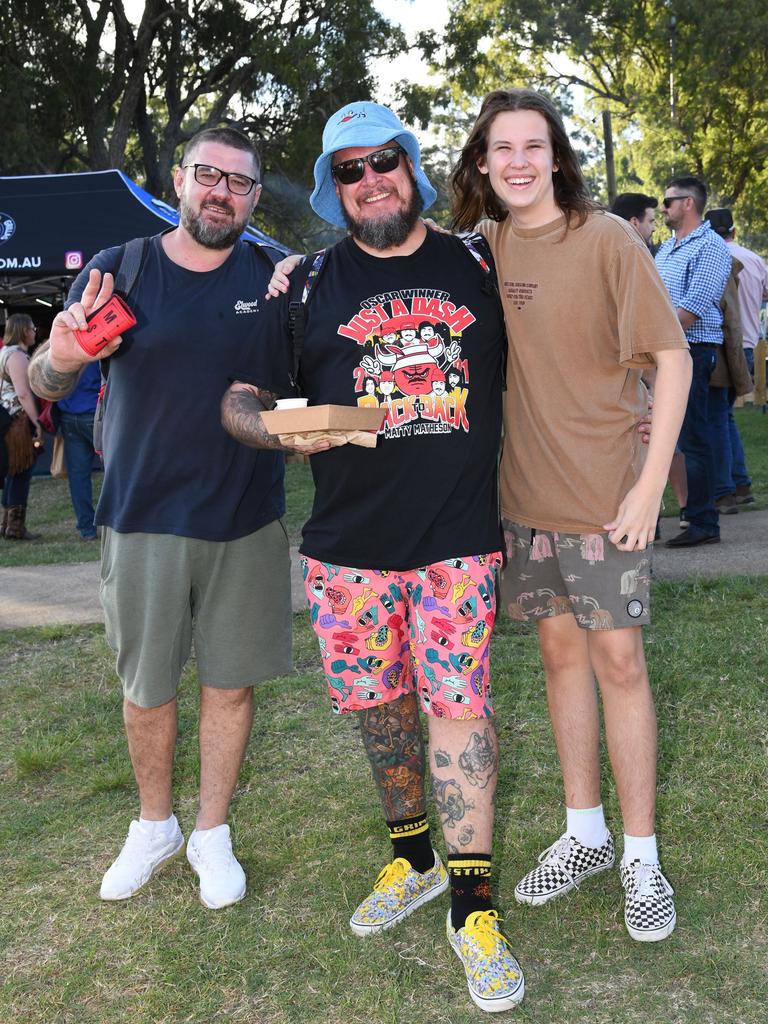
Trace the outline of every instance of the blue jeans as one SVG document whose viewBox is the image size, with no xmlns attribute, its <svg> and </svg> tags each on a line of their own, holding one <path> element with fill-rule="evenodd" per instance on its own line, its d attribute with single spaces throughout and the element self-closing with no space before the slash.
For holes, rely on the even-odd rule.
<svg viewBox="0 0 768 1024">
<path fill-rule="evenodd" d="M 2 501 L 3 508 L 9 508 L 13 506 L 26 506 L 28 502 L 28 498 L 33 467 L 30 468 L 18 474 L 6 476 L 3 484 Z"/>
<path fill-rule="evenodd" d="M 738 486 L 751 487 L 752 482 L 748 474 L 742 442 L 732 411 L 736 396 L 735 388 L 727 388 L 727 408 L 723 407 L 722 394 L 726 389 L 718 388 L 710 388 L 710 421 L 712 442 L 716 456 L 715 497 L 716 501 L 726 495 L 733 494 Z M 745 355 L 751 375 L 753 373 L 754 350 L 745 348 Z M 713 415 L 713 392 L 719 392 L 714 397 L 714 408 L 717 412 Z"/>
<path fill-rule="evenodd" d="M 716 363 L 717 354 L 715 348 L 699 344 L 691 344 L 690 350 L 693 366 L 693 373 L 687 406 L 678 445 L 684 453 L 688 483 L 688 498 L 686 508 L 686 516 L 691 525 L 708 534 L 719 536 L 719 515 L 714 503 L 715 469 L 715 455 L 711 436 L 709 414 L 709 401 L 711 392 L 728 390 L 711 388 L 709 382 Z M 727 407 L 727 396 L 716 396 L 715 399 L 723 397 Z"/>
<path fill-rule="evenodd" d="M 70 494 L 73 507 L 76 516 L 77 528 L 82 537 L 93 537 L 97 534 L 94 522 L 94 515 L 91 473 L 95 454 L 92 441 L 94 412 L 80 413 L 68 413 L 60 410 L 60 428 L 65 442 L 64 453 Z"/>
<path fill-rule="evenodd" d="M 729 420 L 729 431 L 731 455 L 731 470 L 732 486 L 728 493 L 733 493 L 738 486 L 751 487 L 752 482 L 747 470 L 741 437 L 732 411 L 736 396 L 735 389 L 728 389 L 729 410 L 728 414 Z M 721 496 L 716 483 L 716 498 Z"/>
</svg>

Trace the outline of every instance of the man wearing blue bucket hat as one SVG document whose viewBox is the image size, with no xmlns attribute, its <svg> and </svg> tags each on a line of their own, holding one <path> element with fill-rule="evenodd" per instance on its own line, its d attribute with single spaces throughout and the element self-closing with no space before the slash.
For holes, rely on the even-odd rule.
<svg viewBox="0 0 768 1024">
<path fill-rule="evenodd" d="M 379 405 L 386 411 L 375 449 L 346 444 L 311 455 L 316 495 L 300 549 L 312 624 L 318 636 L 333 709 L 340 714 L 356 711 L 393 846 L 393 856 L 351 918 L 351 929 L 361 937 L 389 929 L 451 886 L 448 939 L 464 966 L 471 998 L 482 1010 L 508 1010 L 524 997 L 523 975 L 501 931 L 491 900 L 491 849 L 498 757 L 489 681 L 489 641 L 496 615 L 495 580 L 501 561 L 495 470 L 501 423 L 502 357 L 506 343 L 490 254 L 477 235 L 464 240 L 428 229 L 419 216 L 437 197 L 421 167 L 419 143 L 390 109 L 365 100 L 341 108 L 327 122 L 310 203 L 323 220 L 349 229 L 346 239 L 305 263 L 302 355 L 295 375 L 290 294 L 268 303 L 264 323 L 223 402 L 223 424 L 240 441 L 254 447 L 280 448 L 280 441 L 266 431 L 260 414 L 278 398 L 295 396 L 294 376 L 309 404 Z M 418 708 L 427 716 L 433 790 L 448 853 L 447 873 L 430 839 L 424 783 L 426 759 Z M 461 386 L 445 387 L 449 373 Z"/>
<path fill-rule="evenodd" d="M 411 205 L 426 209 L 434 203 L 437 195 L 420 166 L 420 146 L 414 134 L 403 127 L 398 117 L 386 107 L 367 101 L 361 101 L 343 108 L 330 118 L 323 133 L 323 151 L 314 166 L 315 188 L 310 198 L 311 207 L 321 218 L 337 226 L 349 227 L 349 215 L 341 203 L 338 171 L 334 171 L 335 154 L 345 149 L 357 147 L 380 147 L 386 144 L 386 150 L 398 150 L 398 161 L 390 170 L 396 169 L 402 152 L 407 158 L 416 189 Z M 395 157 L 378 157 L 375 153 L 374 170 L 378 164 L 390 162 Z M 377 230 L 377 218 L 364 224 L 362 230 Z"/>
</svg>

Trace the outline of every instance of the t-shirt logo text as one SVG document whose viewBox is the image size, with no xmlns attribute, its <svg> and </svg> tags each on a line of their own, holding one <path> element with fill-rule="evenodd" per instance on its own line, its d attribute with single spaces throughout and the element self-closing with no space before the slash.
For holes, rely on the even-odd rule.
<svg viewBox="0 0 768 1024">
<path fill-rule="evenodd" d="M 504 280 L 503 285 L 505 296 L 520 310 L 530 301 L 534 298 L 538 283 L 527 282 L 509 281 Z"/>
</svg>

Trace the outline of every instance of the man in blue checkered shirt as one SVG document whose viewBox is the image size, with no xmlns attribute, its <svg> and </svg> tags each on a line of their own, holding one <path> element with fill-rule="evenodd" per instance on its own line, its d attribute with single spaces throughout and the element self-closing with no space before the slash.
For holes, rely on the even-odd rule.
<svg viewBox="0 0 768 1024">
<path fill-rule="evenodd" d="M 662 244 L 655 257 L 656 266 L 669 292 L 689 344 L 693 365 L 693 377 L 679 444 L 684 453 L 688 480 L 688 497 L 685 516 L 690 525 L 678 535 L 667 542 L 667 547 L 673 548 L 720 542 L 718 510 L 715 505 L 715 452 L 710 440 L 709 419 L 712 411 L 709 406 L 723 389 L 710 388 L 709 382 L 717 360 L 717 350 L 723 343 L 723 322 L 720 300 L 731 270 L 731 256 L 726 245 L 703 218 L 707 197 L 707 189 L 703 182 L 694 177 L 678 177 L 668 184 L 663 201 L 665 223 L 674 231 L 674 237 Z"/>
</svg>

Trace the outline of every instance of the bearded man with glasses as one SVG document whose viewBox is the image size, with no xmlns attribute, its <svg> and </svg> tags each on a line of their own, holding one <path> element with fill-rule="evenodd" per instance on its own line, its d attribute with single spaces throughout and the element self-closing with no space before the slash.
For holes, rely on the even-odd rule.
<svg viewBox="0 0 768 1024">
<path fill-rule="evenodd" d="M 686 412 L 678 444 L 685 456 L 688 490 L 685 518 L 690 525 L 666 544 L 670 549 L 720 542 L 719 514 L 715 502 L 716 452 L 711 433 L 711 421 L 727 415 L 727 388 L 710 388 L 710 380 L 716 364 L 718 350 L 723 344 L 723 316 L 720 303 L 732 266 L 731 256 L 724 242 L 703 218 L 707 200 L 707 186 L 697 178 L 685 176 L 672 180 L 666 188 L 662 204 L 665 223 L 675 234 L 659 248 L 655 258 L 656 266 L 669 293 L 690 346 L 693 374 Z"/>
<path fill-rule="evenodd" d="M 283 456 L 239 446 L 220 427 L 220 401 L 228 386 L 227 372 L 247 338 L 257 330 L 273 259 L 240 239 L 260 195 L 259 157 L 249 138 L 232 128 L 206 129 L 190 139 L 173 179 L 181 216 L 179 226 L 144 241 L 143 262 L 128 298 L 138 323 L 100 352 L 111 363 L 104 405 L 104 481 L 95 521 L 102 527 L 102 596 L 109 642 L 116 651 L 128 745 L 139 792 L 140 816 L 131 823 L 122 851 L 103 877 L 100 894 L 103 900 L 125 900 L 139 891 L 165 862 L 183 852 L 185 840 L 173 811 L 171 782 L 177 722 L 176 688 L 194 640 L 200 689 L 200 799 L 195 827 L 187 844 L 187 859 L 200 880 L 200 901 L 211 910 L 233 904 L 245 896 L 246 877 L 232 850 L 227 814 L 251 728 L 253 684 L 288 673 L 291 666 L 291 615 L 288 541 L 280 519 L 284 512 Z M 109 297 L 123 257 L 123 246 L 97 253 L 73 284 L 66 309 L 54 320 L 50 345 L 30 369 L 35 393 L 56 400 L 72 392 L 91 359 L 78 344 L 72 330 L 85 327 L 85 316 Z"/>
</svg>

